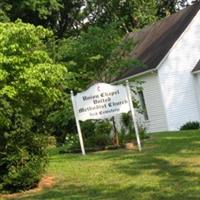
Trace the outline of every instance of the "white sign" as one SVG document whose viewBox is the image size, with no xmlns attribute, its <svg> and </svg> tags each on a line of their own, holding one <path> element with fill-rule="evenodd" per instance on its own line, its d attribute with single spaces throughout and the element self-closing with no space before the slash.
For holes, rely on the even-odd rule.
<svg viewBox="0 0 200 200">
<path fill-rule="evenodd" d="M 126 86 L 120 85 L 115 86 L 104 83 L 100 83 L 96 84 L 91 87 L 86 91 L 78 94 L 75 97 L 72 90 L 71 93 L 71 98 L 73 106 L 75 117 L 80 143 L 82 154 L 85 155 L 85 151 L 81 129 L 79 121 L 84 121 L 88 119 L 100 119 L 109 118 L 118 114 L 123 113 L 131 112 L 135 129 L 136 136 L 138 145 L 139 151 L 141 151 L 141 145 L 139 135 L 139 131 L 137 125 L 135 113 L 131 97 L 131 93 L 129 85 L 128 80 L 126 82 Z"/>
<path fill-rule="evenodd" d="M 126 86 L 120 85 L 115 86 L 104 83 L 98 83 L 89 88 L 88 90 L 81 93 L 78 93 L 74 98 L 76 105 L 76 109 L 78 120 L 84 121 L 88 119 L 102 119 L 111 117 L 121 113 L 126 113 L 130 111 L 129 99 L 128 98 Z"/>
</svg>

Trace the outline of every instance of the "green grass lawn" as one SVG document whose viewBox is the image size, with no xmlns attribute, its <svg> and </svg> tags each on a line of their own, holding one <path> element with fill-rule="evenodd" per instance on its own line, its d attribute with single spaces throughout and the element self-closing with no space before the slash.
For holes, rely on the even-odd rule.
<svg viewBox="0 0 200 200">
<path fill-rule="evenodd" d="M 58 150 L 50 150 L 50 161 L 47 175 L 55 176 L 55 185 L 51 188 L 38 192 L 23 194 L 13 199 L 22 200 L 84 200 L 88 199 L 95 200 L 200 200 L 200 131 L 191 131 L 189 132 L 167 133 L 153 134 L 150 140 L 145 141 L 142 152 L 134 151 L 120 150 L 91 153 L 85 156 L 77 155 L 58 154 Z"/>
</svg>

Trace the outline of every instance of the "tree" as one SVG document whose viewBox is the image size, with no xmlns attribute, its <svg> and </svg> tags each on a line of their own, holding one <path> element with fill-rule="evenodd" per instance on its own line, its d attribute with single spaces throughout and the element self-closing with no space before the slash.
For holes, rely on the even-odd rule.
<svg viewBox="0 0 200 200">
<path fill-rule="evenodd" d="M 169 0 L 171 1 L 167 0 L 157 0 L 157 16 L 160 18 L 162 18 L 172 14 L 192 4 L 199 2 L 199 0 L 192 0 L 194 1 L 188 0 Z"/>
<path fill-rule="evenodd" d="M 34 0 L 18 1 L 6 0 L 1 3 L 2 10 L 12 22 L 20 18 L 23 22 L 30 23 L 36 25 L 41 25 L 47 28 L 51 28 L 56 34 L 59 37 L 70 34 L 70 35 L 77 31 L 78 31 L 81 19 L 82 19 L 81 14 L 81 8 L 84 4 L 84 0 L 69 0 L 71 1 L 65 0 Z"/>
<path fill-rule="evenodd" d="M 191 0 L 113 0 L 109 1 L 103 0 L 86 0 L 87 4 L 84 10 L 86 16 L 89 24 L 95 24 L 101 26 L 106 23 L 121 22 L 120 26 L 125 32 L 129 32 L 133 31 L 133 29 L 137 28 L 141 28 L 145 26 L 154 22 L 159 19 L 167 16 L 178 11 L 179 10 L 193 3 L 199 2 L 199 0 L 195 0 L 191 2 Z"/>
<path fill-rule="evenodd" d="M 61 40 L 58 45 L 57 54 L 55 55 L 57 62 L 61 62 L 66 63 L 69 67 L 70 71 L 76 74 L 75 79 L 76 81 L 77 91 L 79 91 L 93 83 L 99 81 L 110 82 L 119 75 L 124 66 L 129 67 L 133 66 L 138 63 L 134 58 L 134 60 L 128 57 L 129 52 L 134 48 L 134 42 L 124 38 L 123 34 L 120 30 L 115 27 L 119 24 L 109 24 L 102 27 L 95 26 L 89 28 L 87 32 L 82 32 L 79 37 L 72 37 L 67 39 Z"/>
<path fill-rule="evenodd" d="M 133 28 L 140 28 L 149 23 L 155 21 L 156 17 L 156 5 L 155 0 L 147 0 L 143 1 L 139 0 L 135 1 L 136 0 L 112 0 L 108 1 L 90 0 L 70 0 L 72 1 L 64 0 L 34 0 L 18 1 L 6 0 L 0 3 L 2 13 L 6 16 L 12 21 L 14 21 L 19 18 L 26 22 L 31 23 L 35 25 L 41 25 L 47 28 L 51 28 L 56 34 L 60 38 L 64 36 L 76 35 L 80 33 L 81 30 L 87 30 L 88 26 L 93 25 L 102 26 L 106 23 L 121 22 L 120 26 L 123 30 L 127 32 L 132 31 Z"/>
<path fill-rule="evenodd" d="M 21 1 L 5 0 L 0 2 L 0 21 L 7 21 L 9 20 L 14 21 L 19 18 L 25 22 L 34 24 L 35 25 L 41 25 L 54 31 L 54 32 L 58 38 L 69 37 L 75 35 L 79 35 L 82 30 L 87 31 L 88 27 L 95 25 L 96 26 L 102 27 L 106 24 L 117 22 L 119 23 L 119 27 L 125 33 L 133 31 L 136 28 L 141 28 L 159 19 L 171 14 L 184 7 L 190 4 L 190 0 L 108 0 L 58 0 L 25 0 Z M 194 0 L 193 3 L 200 1 L 198 0 Z"/>
<path fill-rule="evenodd" d="M 99 26 L 101 26 L 106 23 L 118 22 L 122 22 L 119 24 L 123 31 L 127 32 L 131 32 L 134 28 L 140 28 L 156 20 L 156 1 L 154 0 L 143 0 L 145 1 L 137 0 L 138 1 L 132 0 L 114 0 L 108 1 L 102 0 L 104 1 L 94 0 L 87 0 L 87 3 L 84 11 L 85 11 L 88 21 L 89 24 L 95 24 Z"/>
<path fill-rule="evenodd" d="M 33 187 L 38 182 L 46 164 L 45 141 L 45 133 L 49 132 L 46 127 L 46 119 L 50 113 L 51 109 L 55 106 L 59 107 L 60 102 L 64 95 L 64 91 L 68 86 L 68 82 L 69 74 L 65 66 L 54 63 L 47 53 L 47 48 L 44 42 L 53 36 L 51 32 L 39 26 L 37 27 L 19 21 L 15 23 L 0 23 L 0 170 L 1 174 L 0 179 L 0 189 L 15 191 L 21 190 Z"/>
<path fill-rule="evenodd" d="M 106 82 L 110 83 L 124 70 L 130 67 L 133 67 L 140 62 L 136 60 L 129 57 L 129 53 L 134 48 L 135 42 L 123 37 L 122 31 L 116 28 L 119 25 L 115 23 L 113 24 L 105 25 L 102 27 L 93 26 L 95 27 L 89 27 L 87 32 L 82 32 L 79 37 L 73 37 L 60 41 L 57 48 L 56 52 L 55 59 L 59 62 L 67 63 L 71 72 L 75 73 L 74 79 L 76 87 L 74 88 L 75 92 L 79 92 L 84 90 L 92 84 L 96 82 Z"/>
</svg>

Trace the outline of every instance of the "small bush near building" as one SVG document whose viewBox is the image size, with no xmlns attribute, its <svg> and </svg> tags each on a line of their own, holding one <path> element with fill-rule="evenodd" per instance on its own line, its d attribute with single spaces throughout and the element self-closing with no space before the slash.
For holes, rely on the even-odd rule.
<svg viewBox="0 0 200 200">
<path fill-rule="evenodd" d="M 124 146 L 127 142 L 128 143 L 136 141 L 136 137 L 134 132 L 130 132 L 126 133 L 122 130 L 122 131 L 119 135 L 119 137 L 120 145 Z"/>
<path fill-rule="evenodd" d="M 194 121 L 190 121 L 192 122 L 188 122 L 184 124 L 184 125 L 180 127 L 180 130 L 189 130 L 200 129 L 200 122 Z"/>
<path fill-rule="evenodd" d="M 127 143 L 125 142 L 135 141 L 136 139 L 135 129 L 132 119 L 132 115 L 131 117 L 130 113 L 123 113 L 121 117 L 121 122 L 122 124 L 120 138 L 122 144 Z M 148 138 L 149 138 L 147 134 L 146 133 L 146 129 L 142 124 L 138 124 L 139 135 L 141 140 Z"/>
</svg>

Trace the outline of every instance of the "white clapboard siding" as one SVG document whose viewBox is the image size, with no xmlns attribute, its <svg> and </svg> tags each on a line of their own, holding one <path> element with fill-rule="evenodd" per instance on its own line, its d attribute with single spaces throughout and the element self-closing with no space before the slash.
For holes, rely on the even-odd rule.
<svg viewBox="0 0 200 200">
<path fill-rule="evenodd" d="M 197 74 L 198 78 L 198 85 L 197 85 L 199 93 L 200 95 L 200 72 Z"/>
<path fill-rule="evenodd" d="M 198 72 L 198 73 L 194 75 L 195 79 L 195 85 L 196 87 L 195 86 L 196 92 L 196 94 L 198 102 L 199 114 L 200 112 L 200 72 Z"/>
<path fill-rule="evenodd" d="M 139 81 L 144 81 L 144 83 L 142 85 L 145 102 L 149 119 L 148 121 L 143 120 L 148 132 L 158 132 L 165 131 L 169 128 L 167 128 L 167 124 L 165 112 L 162 98 L 161 91 L 160 87 L 157 73 L 151 73 L 144 75 L 137 78 L 135 79 Z"/>
<path fill-rule="evenodd" d="M 200 11 L 198 13 L 182 35 L 175 44 L 172 48 L 167 55 L 165 59 L 159 67 L 158 72 L 160 84 L 162 92 L 165 109 L 166 114 L 167 118 L 167 122 L 169 130 L 176 130 L 180 128 L 180 126 L 189 121 L 200 120 L 199 106 L 196 94 L 194 76 L 191 72 L 199 60 L 200 58 Z"/>
</svg>

